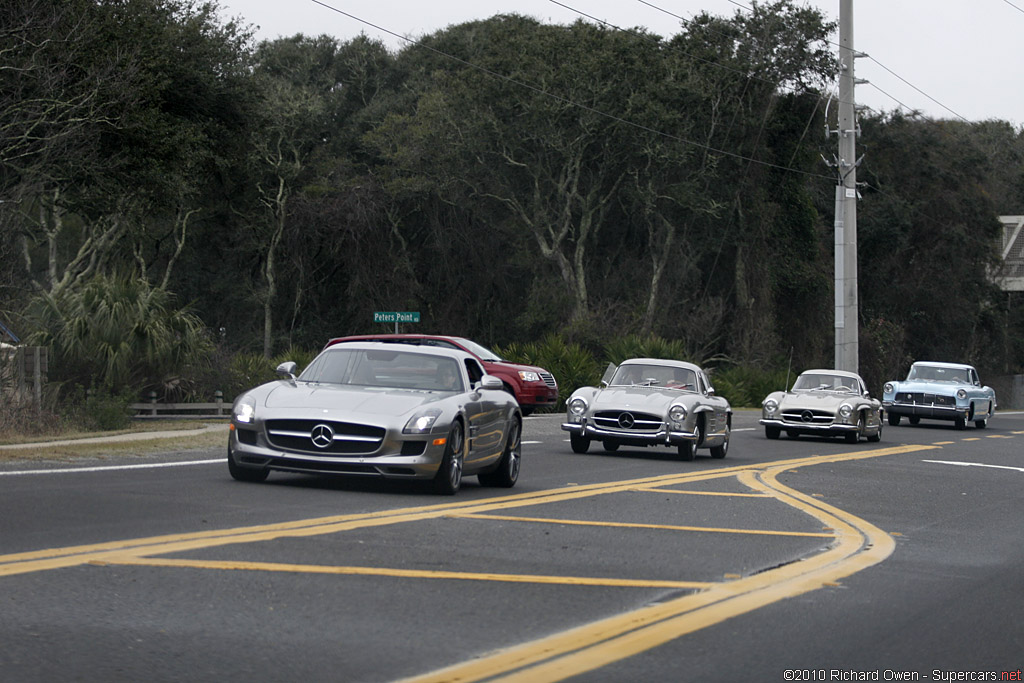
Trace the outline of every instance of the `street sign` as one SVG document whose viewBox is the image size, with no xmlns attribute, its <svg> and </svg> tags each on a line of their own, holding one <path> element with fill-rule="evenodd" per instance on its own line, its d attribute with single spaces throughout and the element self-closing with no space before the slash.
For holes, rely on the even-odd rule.
<svg viewBox="0 0 1024 683">
<path fill-rule="evenodd" d="M 390 323 L 394 323 L 394 330 L 397 335 L 398 327 L 399 323 L 420 323 L 420 312 L 374 312 L 374 322 Z"/>
<path fill-rule="evenodd" d="M 374 322 L 395 323 L 420 323 L 420 312 L 374 312 Z"/>
</svg>

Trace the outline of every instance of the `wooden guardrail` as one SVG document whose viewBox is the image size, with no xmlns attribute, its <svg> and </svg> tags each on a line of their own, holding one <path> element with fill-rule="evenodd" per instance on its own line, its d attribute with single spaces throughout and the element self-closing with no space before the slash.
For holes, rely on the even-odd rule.
<svg viewBox="0 0 1024 683">
<path fill-rule="evenodd" d="M 149 401 L 129 404 L 129 408 L 134 412 L 133 419 L 147 420 L 156 419 L 196 419 L 229 418 L 233 403 L 224 401 L 222 392 L 218 390 L 215 394 L 215 398 L 213 402 L 198 403 L 194 402 L 184 403 L 159 403 L 155 392 L 150 392 Z"/>
</svg>

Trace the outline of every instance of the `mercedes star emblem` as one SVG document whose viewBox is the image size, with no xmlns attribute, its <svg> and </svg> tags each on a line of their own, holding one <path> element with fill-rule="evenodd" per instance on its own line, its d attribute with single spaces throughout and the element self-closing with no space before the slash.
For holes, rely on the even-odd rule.
<svg viewBox="0 0 1024 683">
<path fill-rule="evenodd" d="M 626 429 L 630 429 L 634 427 L 635 423 L 635 418 L 631 413 L 627 412 L 623 412 L 620 416 L 618 420 L 618 424 L 620 428 Z"/>
<path fill-rule="evenodd" d="M 801 414 L 801 420 L 806 423 L 812 422 L 814 418 L 812 411 L 808 410 L 804 410 Z"/>
<path fill-rule="evenodd" d="M 334 440 L 334 433 L 331 427 L 325 424 L 318 424 L 311 430 L 310 437 L 313 443 L 317 448 L 324 449 L 332 445 Z"/>
</svg>

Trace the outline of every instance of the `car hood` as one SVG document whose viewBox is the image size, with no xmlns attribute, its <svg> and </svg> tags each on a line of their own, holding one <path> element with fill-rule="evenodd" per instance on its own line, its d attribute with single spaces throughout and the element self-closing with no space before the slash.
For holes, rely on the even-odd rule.
<svg viewBox="0 0 1024 683">
<path fill-rule="evenodd" d="M 437 401 L 452 394 L 428 392 L 395 390 L 383 392 L 378 390 L 342 385 L 295 383 L 282 382 L 270 388 L 261 400 L 265 407 L 272 410 L 285 410 L 304 409 L 372 415 L 400 415 L 411 412 L 423 405 Z"/>
<path fill-rule="evenodd" d="M 787 409 L 810 409 L 831 410 L 845 402 L 854 404 L 859 401 L 860 397 L 854 394 L 842 394 L 823 392 L 791 392 L 783 395 L 779 405 Z"/>
<path fill-rule="evenodd" d="M 693 395 L 692 393 L 675 390 L 652 388 L 607 388 L 598 392 L 593 401 L 593 408 L 597 410 L 606 409 L 620 409 L 645 410 L 649 412 L 660 412 L 675 399 Z"/>
<path fill-rule="evenodd" d="M 487 371 L 487 366 L 497 366 L 505 369 L 511 372 L 530 372 L 548 374 L 552 374 L 543 368 L 536 366 L 526 365 L 504 360 L 483 360 L 481 361 Z"/>
</svg>

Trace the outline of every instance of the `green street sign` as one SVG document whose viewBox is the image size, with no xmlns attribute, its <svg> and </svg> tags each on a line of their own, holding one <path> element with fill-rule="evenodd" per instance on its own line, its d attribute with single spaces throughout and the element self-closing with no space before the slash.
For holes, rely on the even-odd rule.
<svg viewBox="0 0 1024 683">
<path fill-rule="evenodd" d="M 420 323 L 420 312 L 374 312 L 374 322 L 393 323 Z"/>
</svg>

